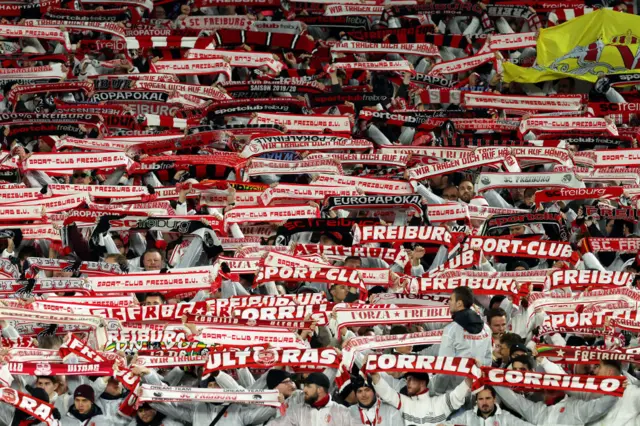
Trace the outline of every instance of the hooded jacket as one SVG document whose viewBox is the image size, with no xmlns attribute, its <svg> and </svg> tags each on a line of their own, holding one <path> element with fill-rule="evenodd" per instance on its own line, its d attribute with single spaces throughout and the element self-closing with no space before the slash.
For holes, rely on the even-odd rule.
<svg viewBox="0 0 640 426">
<path fill-rule="evenodd" d="M 109 421 L 103 414 L 102 410 L 94 403 L 89 413 L 83 415 L 78 412 L 74 404 L 70 407 L 66 415 L 62 418 L 61 423 L 62 426 L 102 426 L 123 424 L 121 422 Z"/>
<path fill-rule="evenodd" d="M 359 425 L 370 426 L 403 426 L 404 422 L 400 411 L 394 407 L 384 402 L 380 398 L 376 398 L 376 400 L 371 407 L 363 407 L 358 404 L 353 405 L 348 408 L 352 417 L 355 419 L 355 423 Z"/>
<path fill-rule="evenodd" d="M 478 360 L 484 366 L 490 366 L 492 361 L 492 343 L 491 332 L 489 327 L 476 312 L 470 309 L 465 309 L 461 311 L 455 312 L 452 316 L 453 321 L 444 328 L 442 337 L 442 341 L 439 348 L 438 356 L 459 357 L 464 357 Z M 449 375 L 436 375 L 434 379 L 432 387 L 436 394 L 441 394 L 453 389 L 458 384 L 461 382 L 462 378 Z"/>
</svg>

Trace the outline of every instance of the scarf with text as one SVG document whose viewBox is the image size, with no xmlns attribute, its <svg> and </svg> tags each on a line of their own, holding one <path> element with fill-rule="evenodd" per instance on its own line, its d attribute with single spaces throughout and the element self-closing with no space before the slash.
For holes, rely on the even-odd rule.
<svg viewBox="0 0 640 426">
<path fill-rule="evenodd" d="M 626 379 L 622 376 L 614 377 L 553 374 L 530 372 L 525 372 L 514 370 L 506 370 L 498 368 L 483 367 L 482 369 L 484 374 L 483 385 L 556 390 L 572 392 L 584 392 L 597 393 L 619 397 L 621 397 L 624 391 L 623 383 Z"/>
</svg>

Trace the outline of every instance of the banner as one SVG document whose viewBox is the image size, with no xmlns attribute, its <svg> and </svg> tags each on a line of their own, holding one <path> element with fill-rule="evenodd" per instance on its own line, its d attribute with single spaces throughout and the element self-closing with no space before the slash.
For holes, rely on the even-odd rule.
<svg viewBox="0 0 640 426">
<path fill-rule="evenodd" d="M 640 23 L 640 17 L 633 14 L 617 12 L 606 8 L 602 8 L 558 26 L 540 30 L 536 45 L 537 54 L 536 65 L 530 68 L 522 67 L 504 62 L 504 82 L 534 83 L 570 77 L 595 83 L 600 72 L 607 74 L 623 73 L 637 68 L 639 41 L 635 33 Z"/>
</svg>

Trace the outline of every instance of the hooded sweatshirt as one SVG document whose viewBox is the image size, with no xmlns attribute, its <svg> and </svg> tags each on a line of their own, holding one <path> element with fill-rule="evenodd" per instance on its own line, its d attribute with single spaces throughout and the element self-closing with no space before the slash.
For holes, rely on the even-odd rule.
<svg viewBox="0 0 640 426">
<path fill-rule="evenodd" d="M 444 328 L 443 332 L 442 341 L 439 348 L 438 356 L 459 357 L 473 358 L 480 361 L 483 366 L 487 366 L 491 365 L 492 359 L 492 341 L 490 328 L 484 322 L 480 316 L 473 309 L 465 309 L 452 314 L 453 321 Z M 463 379 L 458 377 L 447 375 L 439 375 L 435 377 L 432 389 L 435 393 L 440 394 L 453 389 Z"/>
</svg>

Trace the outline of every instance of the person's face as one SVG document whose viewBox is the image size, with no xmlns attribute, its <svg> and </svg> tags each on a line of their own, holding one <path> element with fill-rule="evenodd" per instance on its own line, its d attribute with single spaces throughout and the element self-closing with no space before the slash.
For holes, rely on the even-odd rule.
<svg viewBox="0 0 640 426">
<path fill-rule="evenodd" d="M 511 226 L 509 229 L 510 236 L 511 235 L 516 236 L 523 235 L 525 232 L 525 227 L 521 225 L 517 225 L 515 226 Z"/>
<path fill-rule="evenodd" d="M 452 201 L 457 201 L 458 199 L 458 189 L 454 187 L 447 187 L 443 192 L 443 197 L 445 200 Z"/>
<path fill-rule="evenodd" d="M 89 400 L 83 397 L 78 396 L 74 398 L 74 404 L 77 411 L 81 414 L 86 414 L 91 410 L 92 404 Z"/>
<path fill-rule="evenodd" d="M 450 312 L 453 313 L 463 310 L 464 308 L 462 301 L 458 301 L 455 294 L 452 294 L 449 300 L 449 304 Z"/>
<path fill-rule="evenodd" d="M 162 299 L 158 296 L 148 296 L 150 297 L 146 297 L 143 303 L 143 306 L 149 306 L 162 305 L 163 303 Z"/>
<path fill-rule="evenodd" d="M 190 7 L 187 5 L 182 5 L 180 8 L 180 10 L 181 14 L 185 15 L 189 15 L 190 13 Z"/>
<path fill-rule="evenodd" d="M 518 266 L 514 268 L 514 271 L 523 271 L 527 269 L 523 266 Z"/>
<path fill-rule="evenodd" d="M 118 396 L 122 394 L 122 388 L 120 383 L 114 380 L 109 380 L 109 381 L 105 389 L 105 393 L 106 393 L 113 396 Z"/>
<path fill-rule="evenodd" d="M 597 365 L 596 365 L 594 369 L 594 375 L 597 376 L 614 376 L 618 375 L 614 368 L 610 367 L 601 363 Z"/>
<path fill-rule="evenodd" d="M 43 389 L 50 397 L 54 395 L 56 392 L 58 385 L 53 383 L 54 382 L 50 379 L 46 378 L 38 378 L 36 382 L 35 387 L 38 388 Z"/>
<path fill-rule="evenodd" d="M 533 204 L 533 195 L 529 194 L 526 194 L 528 195 L 524 197 L 523 200 L 524 205 L 531 207 Z"/>
<path fill-rule="evenodd" d="M 372 389 L 371 389 L 367 387 L 360 387 L 357 391 L 356 396 L 358 403 L 359 403 L 364 406 L 368 406 L 371 405 L 374 399 L 375 395 Z"/>
<path fill-rule="evenodd" d="M 587 364 L 576 364 L 574 367 L 574 374 L 579 375 L 589 375 L 592 373 L 591 369 L 591 365 Z M 599 365 L 594 365 L 595 369 L 599 369 Z"/>
<path fill-rule="evenodd" d="M 516 361 L 512 363 L 511 368 L 513 370 L 515 370 L 523 372 L 530 371 L 527 365 L 518 361 Z"/>
<path fill-rule="evenodd" d="M 606 225 L 606 229 L 607 235 L 610 235 L 613 231 L 614 224 L 614 220 L 609 220 Z"/>
<path fill-rule="evenodd" d="M 419 380 L 411 376 L 406 377 L 407 389 L 407 395 L 412 396 L 420 394 L 426 388 L 426 384 L 423 380 Z"/>
<path fill-rule="evenodd" d="M 72 183 L 75 184 L 83 185 L 87 185 L 91 183 L 91 174 L 86 171 L 75 171 L 72 177 Z"/>
<path fill-rule="evenodd" d="M 165 19 L 166 17 L 166 12 L 164 8 L 162 7 L 156 7 L 158 8 L 154 8 L 154 12 L 156 20 L 157 19 Z"/>
<path fill-rule="evenodd" d="M 146 271 L 154 270 L 158 270 L 162 268 L 162 258 L 160 254 L 156 252 L 146 253 L 143 260 L 144 267 Z"/>
<path fill-rule="evenodd" d="M 148 423 L 152 422 L 155 417 L 157 413 L 157 411 L 151 408 L 141 407 L 140 407 L 137 412 L 138 418 L 144 423 Z"/>
<path fill-rule="evenodd" d="M 305 384 L 304 388 L 303 388 L 305 404 L 306 403 L 310 405 L 316 402 L 319 398 L 319 386 L 318 386 L 314 384 Z"/>
<path fill-rule="evenodd" d="M 506 317 L 502 316 L 498 317 L 493 317 L 489 325 L 493 334 L 494 338 L 497 337 L 501 336 L 506 330 Z"/>
<path fill-rule="evenodd" d="M 479 392 L 477 396 L 477 404 L 479 409 L 481 413 L 487 415 L 492 413 L 495 408 L 495 399 L 489 390 L 484 390 Z"/>
<path fill-rule="evenodd" d="M 349 268 L 360 268 L 361 266 L 361 260 L 359 259 L 347 259 L 349 260 L 345 261 L 344 267 Z"/>
<path fill-rule="evenodd" d="M 336 285 L 332 286 L 330 291 L 335 303 L 339 303 L 344 301 L 348 295 L 348 290 L 346 286 L 342 285 Z"/>
<path fill-rule="evenodd" d="M 123 241 L 118 238 L 114 239 L 113 238 L 114 243 L 120 254 L 125 254 L 125 247 Z"/>
<path fill-rule="evenodd" d="M 296 390 L 295 383 L 289 378 L 287 378 L 279 384 L 276 388 L 285 398 L 287 398 L 292 395 L 292 393 Z"/>
<path fill-rule="evenodd" d="M 473 184 L 472 183 L 468 181 L 463 181 L 465 182 L 462 182 L 458 189 L 459 191 L 459 198 L 463 201 L 467 203 L 469 203 L 474 196 L 475 195 L 474 190 Z"/>
<path fill-rule="evenodd" d="M 508 345 L 503 343 L 501 343 L 500 346 L 500 355 L 502 358 L 503 362 L 507 362 L 509 360 L 510 354 L 510 349 Z"/>
<path fill-rule="evenodd" d="M 331 246 L 336 245 L 336 242 L 330 238 L 324 235 L 320 237 L 319 243 L 322 245 L 326 245 Z"/>
</svg>

